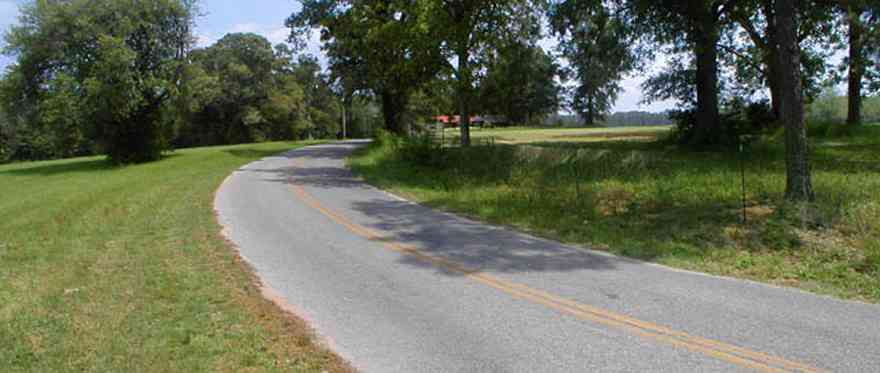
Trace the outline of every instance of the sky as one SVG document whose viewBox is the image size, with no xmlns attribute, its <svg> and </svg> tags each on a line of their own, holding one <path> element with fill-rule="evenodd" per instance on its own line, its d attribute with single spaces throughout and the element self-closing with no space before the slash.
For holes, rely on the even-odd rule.
<svg viewBox="0 0 880 373">
<path fill-rule="evenodd" d="M 220 39 L 225 34 L 235 32 L 252 32 L 266 37 L 273 45 L 285 42 L 288 32 L 284 25 L 284 20 L 299 8 L 298 2 L 291 0 L 200 0 L 201 16 L 197 18 L 195 33 L 199 46 L 207 46 Z M 653 111 L 661 111 L 675 107 L 675 102 L 670 101 L 655 103 L 651 105 L 639 105 L 642 98 L 640 86 L 645 77 L 630 77 L 621 82 L 623 89 L 612 111 L 630 111 L 634 110 Z M 16 22 L 18 15 L 18 6 L 28 0 L 0 0 L 0 27 L 4 31 Z M 308 52 L 320 58 L 320 46 L 316 34 L 307 47 Z M 12 61 L 4 55 L 0 60 L 0 72 Z M 552 43 L 544 43 L 545 49 L 552 48 Z"/>
</svg>

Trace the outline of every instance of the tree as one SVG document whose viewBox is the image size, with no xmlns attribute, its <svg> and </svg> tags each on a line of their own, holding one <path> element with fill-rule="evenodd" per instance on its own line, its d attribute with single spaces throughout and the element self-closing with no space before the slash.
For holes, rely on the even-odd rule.
<svg viewBox="0 0 880 373">
<path fill-rule="evenodd" d="M 6 53 L 18 58 L 14 70 L 17 92 L 6 92 L 11 100 L 24 106 L 13 111 L 29 126 L 36 127 L 42 122 L 50 126 L 75 129 L 96 138 L 112 163 L 144 162 L 159 159 L 172 133 L 171 122 L 167 117 L 178 92 L 186 56 L 193 41 L 191 31 L 195 4 L 189 0 L 159 0 L 148 2 L 129 0 L 73 0 L 68 1 L 39 1 L 23 6 L 19 24 L 12 27 L 6 36 Z M 61 143 L 77 142 L 76 137 L 67 139 Z"/>
<path fill-rule="evenodd" d="M 249 33 L 235 33 L 226 35 L 213 45 L 191 52 L 191 59 L 204 73 L 210 80 L 201 82 L 195 78 L 190 83 L 195 85 L 202 84 L 202 90 L 198 92 L 203 102 L 197 107 L 191 118 L 191 128 L 186 137 L 190 139 L 189 145 L 208 145 L 253 142 L 264 139 L 267 121 L 262 116 L 260 110 L 275 82 L 275 56 L 271 45 L 264 37 Z"/>
<path fill-rule="evenodd" d="M 538 8 L 533 1 L 523 0 L 423 0 L 427 5 L 422 8 L 426 19 L 430 24 L 431 33 L 444 54 L 446 61 L 455 61 L 455 65 L 449 64 L 449 68 L 455 72 L 456 86 L 456 97 L 460 116 L 461 142 L 464 147 L 470 145 L 470 126 L 471 104 L 473 97 L 475 74 L 482 66 L 488 53 L 493 47 L 513 41 L 532 40 L 538 33 Z"/>
<path fill-rule="evenodd" d="M 327 101 L 333 98 L 320 66 L 315 58 L 303 57 L 296 62 L 290 49 L 282 45 L 273 48 L 265 37 L 250 33 L 234 33 L 226 35 L 213 45 L 191 52 L 192 65 L 187 66 L 180 105 L 181 131 L 174 143 L 179 146 L 186 146 L 242 143 L 269 140 L 291 140 L 306 135 L 324 137 L 335 132 L 327 128 L 326 118 L 336 116 L 336 109 L 328 109 Z M 315 123 L 314 118 L 321 119 L 322 123 Z"/>
<path fill-rule="evenodd" d="M 722 134 L 720 128 L 719 89 L 720 74 L 718 46 L 724 32 L 728 30 L 730 23 L 728 14 L 734 2 L 718 0 L 689 0 L 685 1 L 669 0 L 658 1 L 640 0 L 631 0 L 630 8 L 635 10 L 640 28 L 651 33 L 658 43 L 673 43 L 675 52 L 688 50 L 693 57 L 693 70 L 689 64 L 676 63 L 672 66 L 680 69 L 667 71 L 660 79 L 648 80 L 649 90 L 664 90 L 655 85 L 669 84 L 674 88 L 693 82 L 696 126 L 696 130 L 690 141 L 691 146 L 708 146 L 722 142 Z"/>
<path fill-rule="evenodd" d="M 371 90 L 380 99 L 386 131 L 401 134 L 405 132 L 403 117 L 410 95 L 429 80 L 433 79 L 444 63 L 436 38 L 431 37 L 432 30 L 425 26 L 427 16 L 420 1 L 372 0 L 357 1 L 333 0 L 304 0 L 300 11 L 291 15 L 285 23 L 291 30 L 289 40 L 300 48 L 314 29 L 319 29 L 324 50 L 328 57 L 330 68 L 334 76 L 345 76 L 352 90 Z"/>
<path fill-rule="evenodd" d="M 770 93 L 770 101 L 774 117 L 779 118 L 780 113 L 782 89 L 780 81 L 781 77 L 777 47 L 775 43 L 778 26 L 776 18 L 774 0 L 746 0 L 737 2 L 729 15 L 742 30 L 745 38 L 751 41 L 751 45 L 742 42 L 736 37 L 731 38 L 721 47 L 735 56 L 734 63 L 739 83 L 768 89 Z M 804 0 L 808 5 L 798 7 L 799 27 L 796 36 L 801 49 L 802 80 L 806 89 L 805 93 L 809 97 L 813 97 L 821 91 L 821 82 L 833 37 L 831 9 L 826 0 Z"/>
<path fill-rule="evenodd" d="M 544 52 L 540 47 L 521 43 L 516 43 L 500 48 L 487 64 L 484 77 L 479 81 L 478 94 L 479 98 L 478 102 L 484 114 L 496 114 L 505 116 L 510 122 L 522 124 L 540 120 L 544 116 L 556 111 L 560 105 L 560 96 L 562 89 L 556 78 L 560 75 L 560 68 L 551 56 Z"/>
<path fill-rule="evenodd" d="M 567 0 L 553 4 L 550 10 L 551 27 L 560 40 L 559 48 L 574 70 L 573 75 L 577 83 L 571 105 L 579 115 L 585 119 L 585 124 L 592 125 L 598 120 L 603 119 L 614 103 L 621 88 L 619 83 L 625 74 L 637 66 L 638 58 L 634 45 L 637 41 L 623 12 L 618 9 L 611 9 L 609 4 L 602 0 L 584 1 Z"/>
<path fill-rule="evenodd" d="M 804 105 L 800 66 L 800 46 L 797 34 L 798 30 L 797 12 L 794 0 L 776 0 L 775 6 L 777 31 L 776 36 L 776 43 L 779 57 L 781 94 L 781 118 L 785 128 L 786 168 L 786 185 L 785 198 L 794 202 L 812 201 L 814 196 L 808 159 L 806 128 L 804 118 Z"/>
<path fill-rule="evenodd" d="M 843 19 L 847 28 L 847 36 L 848 54 L 845 64 L 848 71 L 847 82 L 847 124 L 854 125 L 859 124 L 862 120 L 862 110 L 863 87 L 865 78 L 875 78 L 878 74 L 877 69 L 872 62 L 870 54 L 877 52 L 877 43 L 870 43 L 871 37 L 876 35 L 880 26 L 880 4 L 866 0 L 837 0 L 837 4 L 843 14 Z"/>
<path fill-rule="evenodd" d="M 311 125 L 310 130 L 310 136 L 325 138 L 330 137 L 335 137 L 337 133 L 341 131 L 341 111 L 338 103 L 339 97 L 332 89 L 332 82 L 330 76 L 324 73 L 317 59 L 311 56 L 301 56 L 294 70 L 294 75 L 297 82 L 302 86 L 306 101 L 307 116 Z"/>
</svg>

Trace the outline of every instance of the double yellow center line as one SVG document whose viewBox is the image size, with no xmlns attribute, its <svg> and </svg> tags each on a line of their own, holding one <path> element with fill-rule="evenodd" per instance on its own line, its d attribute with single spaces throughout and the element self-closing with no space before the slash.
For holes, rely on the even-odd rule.
<svg viewBox="0 0 880 373">
<path fill-rule="evenodd" d="M 478 270 L 467 268 L 457 263 L 424 252 L 413 246 L 401 244 L 366 227 L 357 224 L 337 213 L 326 208 L 316 199 L 309 194 L 291 177 L 290 189 L 301 201 L 358 236 L 374 241 L 382 242 L 386 249 L 413 257 L 442 269 L 459 274 L 468 279 L 488 286 L 518 299 L 545 306 L 556 311 L 612 328 L 628 332 L 649 339 L 665 343 L 709 356 L 722 361 L 763 372 L 821 372 L 818 369 L 793 361 L 713 340 L 691 335 L 665 327 L 566 299 L 525 285 L 512 282 L 483 273 Z"/>
</svg>

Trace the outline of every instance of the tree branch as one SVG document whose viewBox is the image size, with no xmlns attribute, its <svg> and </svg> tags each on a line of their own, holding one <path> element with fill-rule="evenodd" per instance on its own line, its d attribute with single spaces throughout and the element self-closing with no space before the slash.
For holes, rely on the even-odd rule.
<svg viewBox="0 0 880 373">
<path fill-rule="evenodd" d="M 761 73 L 761 74 L 766 76 L 766 72 L 763 66 L 759 63 L 755 63 L 753 59 L 749 56 L 743 54 L 738 51 L 733 47 L 729 45 L 719 44 L 719 47 L 727 52 L 735 55 L 740 58 L 746 62 L 752 67 Z"/>
</svg>

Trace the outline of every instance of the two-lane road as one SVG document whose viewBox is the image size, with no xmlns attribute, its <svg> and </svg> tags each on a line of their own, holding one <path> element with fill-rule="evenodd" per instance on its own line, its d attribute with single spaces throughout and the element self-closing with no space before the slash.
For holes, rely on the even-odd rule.
<svg viewBox="0 0 880 373">
<path fill-rule="evenodd" d="M 825 371 L 880 372 L 880 306 L 843 301 L 749 282 L 690 273 L 574 248 L 507 229 L 478 223 L 398 199 L 361 182 L 344 167 L 345 157 L 363 142 L 350 142 L 304 148 L 253 163 L 235 172 L 218 190 L 215 203 L 221 224 L 266 285 L 299 310 L 339 354 L 366 372 L 507 372 L 658 371 Z"/>
</svg>

